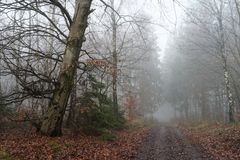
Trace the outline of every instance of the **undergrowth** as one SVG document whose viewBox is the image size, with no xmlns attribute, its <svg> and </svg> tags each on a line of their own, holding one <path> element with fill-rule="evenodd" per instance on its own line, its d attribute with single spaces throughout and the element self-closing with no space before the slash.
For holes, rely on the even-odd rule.
<svg viewBox="0 0 240 160">
<path fill-rule="evenodd" d="M 10 154 L 4 150 L 2 149 L 0 149 L 0 160 L 13 160 Z"/>
</svg>

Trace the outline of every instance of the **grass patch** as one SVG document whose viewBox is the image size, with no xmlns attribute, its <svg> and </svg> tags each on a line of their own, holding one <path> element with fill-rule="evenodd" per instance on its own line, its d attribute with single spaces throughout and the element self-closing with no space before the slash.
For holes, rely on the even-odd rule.
<svg viewBox="0 0 240 160">
<path fill-rule="evenodd" d="M 58 153 L 62 152 L 63 148 L 64 147 L 60 144 L 56 142 L 52 141 L 48 143 L 48 145 L 53 152 L 54 154 L 58 154 Z"/>
<path fill-rule="evenodd" d="M 214 130 L 219 128 L 220 126 L 224 125 L 223 124 L 215 122 L 200 121 L 198 122 L 189 122 L 181 123 L 177 126 L 182 127 L 189 130 L 196 131 L 209 131 L 214 132 Z M 218 127 L 216 127 L 217 125 Z"/>
<path fill-rule="evenodd" d="M 64 144 L 65 147 L 70 147 L 74 145 L 74 141 L 65 141 Z"/>
<path fill-rule="evenodd" d="M 101 140 L 106 141 L 113 141 L 117 140 L 117 136 L 109 132 L 104 132 L 106 133 L 103 133 L 100 137 Z"/>
<path fill-rule="evenodd" d="M 8 153 L 4 150 L 0 150 L 0 160 L 12 160 L 12 158 L 9 153 Z"/>
<path fill-rule="evenodd" d="M 158 123 L 155 119 L 136 119 L 132 120 L 133 121 L 127 123 L 127 128 L 130 129 L 134 129 L 132 130 L 143 128 L 152 128 L 158 125 L 159 125 L 159 121 Z"/>
</svg>

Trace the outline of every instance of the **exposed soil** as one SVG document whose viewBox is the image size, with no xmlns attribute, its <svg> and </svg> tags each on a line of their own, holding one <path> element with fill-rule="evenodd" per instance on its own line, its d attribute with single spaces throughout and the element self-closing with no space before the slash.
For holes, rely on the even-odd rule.
<svg viewBox="0 0 240 160">
<path fill-rule="evenodd" d="M 173 127 L 172 127 L 163 126 L 152 129 L 150 134 L 149 136 L 145 141 L 142 146 L 139 150 L 137 155 L 134 160 L 212 160 L 208 154 L 204 153 L 204 151 L 198 146 L 191 143 L 182 132 L 180 129 Z"/>
</svg>

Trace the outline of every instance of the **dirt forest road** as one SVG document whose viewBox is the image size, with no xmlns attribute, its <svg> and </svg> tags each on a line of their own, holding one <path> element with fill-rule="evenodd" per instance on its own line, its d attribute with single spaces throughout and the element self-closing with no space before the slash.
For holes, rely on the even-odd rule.
<svg viewBox="0 0 240 160">
<path fill-rule="evenodd" d="M 190 142 L 183 134 L 180 129 L 174 127 L 162 126 L 152 129 L 150 135 L 139 150 L 137 156 L 134 160 L 212 160 L 210 157 L 201 151 L 200 147 L 197 146 L 190 143 Z"/>
</svg>

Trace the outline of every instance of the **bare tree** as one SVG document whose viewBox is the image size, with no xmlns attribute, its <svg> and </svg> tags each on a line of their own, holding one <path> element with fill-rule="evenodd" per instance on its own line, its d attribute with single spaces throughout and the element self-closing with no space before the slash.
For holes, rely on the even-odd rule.
<svg viewBox="0 0 240 160">
<path fill-rule="evenodd" d="M 75 14 L 71 25 L 66 47 L 64 55 L 63 62 L 59 75 L 58 83 L 53 94 L 53 98 L 50 102 L 48 110 L 43 120 L 41 129 L 41 133 L 50 136 L 58 136 L 62 134 L 61 130 L 63 118 L 67 104 L 69 96 L 71 92 L 73 86 L 75 73 L 79 56 L 84 38 L 85 31 L 87 27 L 87 22 L 88 16 L 91 12 L 90 8 L 92 0 L 78 0 L 76 6 Z"/>
</svg>

